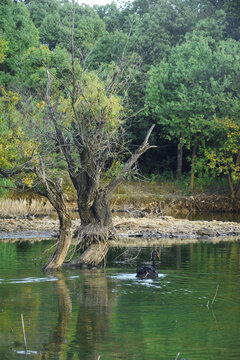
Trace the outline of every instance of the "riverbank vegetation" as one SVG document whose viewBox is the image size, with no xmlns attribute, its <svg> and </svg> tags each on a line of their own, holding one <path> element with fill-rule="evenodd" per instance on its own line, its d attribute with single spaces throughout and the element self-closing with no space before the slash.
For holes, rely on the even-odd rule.
<svg viewBox="0 0 240 360">
<path fill-rule="evenodd" d="M 135 1 L 129 2 L 116 2 L 103 6 L 76 5 L 74 28 L 75 59 L 78 75 L 87 68 L 89 72 L 82 81 L 87 84 L 86 92 L 97 88 L 97 81 L 103 93 L 103 86 L 121 86 L 118 90 L 118 94 L 124 97 L 124 120 L 122 124 L 131 149 L 140 144 L 152 123 L 157 123 L 151 142 L 159 147 L 145 155 L 139 165 L 145 175 L 154 177 L 166 171 L 175 172 L 178 177 L 191 171 L 192 177 L 190 184 L 194 188 L 193 176 L 201 179 L 225 175 L 228 178 L 232 197 L 237 194 L 238 172 L 238 144 L 237 133 L 239 106 L 239 20 L 237 15 L 239 8 L 238 1 L 227 1 L 217 2 L 205 0 L 197 1 L 159 0 Z M 0 6 L 1 22 L 0 28 L 1 94 L 1 135 L 1 167 L 14 167 L 14 162 L 19 164 L 21 156 L 29 157 L 34 144 L 27 143 L 27 138 L 32 135 L 28 126 L 30 121 L 38 124 L 38 135 L 44 125 L 42 119 L 46 114 L 46 96 L 47 78 L 46 67 L 51 72 L 53 97 L 59 97 L 58 110 L 65 114 L 69 105 L 64 89 L 66 80 L 72 78 L 71 59 L 72 3 L 68 1 L 48 1 L 30 0 L 20 1 L 4 0 Z M 120 109 L 119 100 L 112 98 L 110 106 L 113 106 L 109 121 L 114 124 L 114 117 Z M 119 157 L 112 163 L 108 174 L 114 173 L 121 166 L 123 158 Z M 118 84 L 109 83 L 125 67 Z M 20 147 L 21 140 L 25 145 L 25 153 Z M 228 139 L 226 146 L 221 145 Z M 7 156 L 3 152 L 7 148 Z"/>
<path fill-rule="evenodd" d="M 64 0 L 30 0 L 20 1 L 4 0 L 0 5 L 0 113 L 0 130 L 1 134 L 0 159 L 1 188 L 32 191 L 48 198 L 58 214 L 60 223 L 60 237 L 71 237 L 69 211 L 64 190 L 70 187 L 75 194 L 81 225 L 75 235 L 81 239 L 83 250 L 88 250 L 94 247 L 91 264 L 95 264 L 106 255 L 108 239 L 115 237 L 110 206 L 112 195 L 123 181 L 138 174 L 154 181 L 163 173 L 173 174 L 172 178 L 185 186 L 185 190 L 189 195 L 197 188 L 206 188 L 212 183 L 227 178 L 231 199 L 238 199 L 240 190 L 239 105 L 240 36 L 239 8 L 238 0 L 217 2 L 205 0 L 184 1 L 180 0 L 137 0 L 93 7 Z M 102 246 L 102 255 L 93 261 L 96 245 Z M 84 256 L 77 261 L 84 262 Z"/>
</svg>

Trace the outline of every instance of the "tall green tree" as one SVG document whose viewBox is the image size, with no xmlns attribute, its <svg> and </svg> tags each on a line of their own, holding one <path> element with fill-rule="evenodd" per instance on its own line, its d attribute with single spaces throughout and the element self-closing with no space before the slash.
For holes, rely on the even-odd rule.
<svg viewBox="0 0 240 360">
<path fill-rule="evenodd" d="M 240 35 L 240 21 L 239 16 L 240 8 L 240 4 L 238 0 L 196 0 L 196 2 L 200 16 L 206 18 L 215 18 L 219 10 L 225 11 L 226 17 L 226 25 L 225 38 L 232 38 L 239 41 Z"/>
<path fill-rule="evenodd" d="M 238 119 L 234 121 L 227 118 L 219 120 L 220 119 L 216 119 L 215 124 L 215 142 L 214 147 L 205 149 L 205 154 L 207 161 L 207 165 L 209 169 L 214 172 L 215 175 L 222 175 L 226 176 L 228 181 L 230 192 L 232 198 L 239 198 L 240 194 L 240 126 L 239 115 Z"/>
<path fill-rule="evenodd" d="M 227 116 L 231 118 L 235 118 L 239 111 L 239 85 L 238 80 L 240 48 L 238 42 L 230 39 L 225 41 L 216 41 L 211 37 L 207 36 L 205 32 L 196 31 L 192 34 L 188 34 L 184 43 L 172 49 L 172 51 L 167 61 L 161 61 L 160 66 L 151 68 L 146 100 L 149 107 L 149 112 L 154 119 L 161 125 L 164 136 L 171 141 L 177 141 L 179 152 L 181 152 L 183 146 L 192 150 L 192 171 L 194 166 L 193 161 L 196 150 L 196 146 L 205 141 L 210 137 L 214 136 L 213 129 L 214 120 L 216 116 L 220 118 Z M 181 163 L 178 163 L 178 174 L 181 175 Z M 181 154 L 179 154 L 179 161 L 181 161 Z"/>
<path fill-rule="evenodd" d="M 191 30 L 197 18 L 197 13 L 192 10 L 188 5 L 188 1 L 184 1 L 173 0 L 169 1 L 165 0 L 145 1 L 137 1 L 135 0 L 132 5 L 132 10 L 136 14 L 136 18 L 133 30 L 133 42 L 135 51 L 139 53 L 142 56 L 144 63 L 152 65 L 158 63 L 170 53 L 171 47 L 179 43 L 187 32 Z"/>
<path fill-rule="evenodd" d="M 25 5 L 26 3 L 29 10 L 31 18 L 33 22 L 38 29 L 41 27 L 43 21 L 44 21 L 45 17 L 51 14 L 53 15 L 58 13 L 61 6 L 61 2 L 57 0 L 25 0 Z"/>
<path fill-rule="evenodd" d="M 0 4 L 0 34 L 2 38 L 8 43 L 8 47 L 6 53 L 6 57 L 2 66 L 3 71 L 1 75 L 1 81 L 7 83 L 10 77 L 15 75 L 19 68 L 21 61 L 21 56 L 32 46 L 36 46 L 38 43 L 38 33 L 36 28 L 30 19 L 29 12 L 26 6 L 22 3 L 16 3 L 11 0 L 3 0 Z"/>
<path fill-rule="evenodd" d="M 7 46 L 7 41 L 0 37 L 0 64 L 3 63 L 4 60 L 6 56 Z"/>
<path fill-rule="evenodd" d="M 71 49 L 71 37 L 72 15 L 73 7 L 71 1 L 45 0 L 44 1 L 38 0 L 31 0 L 28 4 L 28 8 L 30 12 L 31 18 L 38 29 L 41 43 L 47 45 L 52 51 L 57 45 L 70 51 Z M 75 14 L 75 26 L 74 39 L 76 48 L 79 52 L 79 57 L 87 54 L 105 30 L 105 25 L 96 12 L 89 6 L 85 5 L 81 6 L 76 3 Z"/>
<path fill-rule="evenodd" d="M 124 31 L 126 29 L 127 11 L 125 11 L 118 6 L 117 5 L 114 1 L 109 4 L 104 5 L 100 6 L 95 4 L 94 8 L 98 14 L 105 24 L 107 32 L 112 33 L 116 31 Z"/>
</svg>

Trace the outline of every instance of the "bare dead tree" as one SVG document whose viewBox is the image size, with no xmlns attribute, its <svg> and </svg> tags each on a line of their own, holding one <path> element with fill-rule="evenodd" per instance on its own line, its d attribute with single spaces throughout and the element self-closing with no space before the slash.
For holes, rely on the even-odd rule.
<svg viewBox="0 0 240 360">
<path fill-rule="evenodd" d="M 81 265 L 85 264 L 93 266 L 97 265 L 104 257 L 108 250 L 108 240 L 116 236 L 113 226 L 110 205 L 110 199 L 111 195 L 118 185 L 125 179 L 129 172 L 142 154 L 152 147 L 149 144 L 149 138 L 153 130 L 154 126 L 153 124 L 149 130 L 145 139 L 139 148 L 133 153 L 114 179 L 106 184 L 101 179 L 101 174 L 105 172 L 113 157 L 116 157 L 120 147 L 118 138 L 121 137 L 121 127 L 117 128 L 108 126 L 108 120 L 109 113 L 101 103 L 101 89 L 96 91 L 96 96 L 90 104 L 88 99 L 84 95 L 84 91 L 77 97 L 77 101 L 73 103 L 74 109 L 71 124 L 67 129 L 63 127 L 58 119 L 58 114 L 51 101 L 50 90 L 50 75 L 48 71 L 48 83 L 46 96 L 49 110 L 50 118 L 54 126 L 56 138 L 60 149 L 63 154 L 68 167 L 69 174 L 77 193 L 78 210 L 81 221 L 81 225 L 75 234 L 79 239 L 82 246 L 86 251 L 82 254 L 80 258 L 71 262 L 72 265 Z M 94 112 L 94 108 L 97 104 L 97 112 Z"/>
<path fill-rule="evenodd" d="M 108 83 L 101 82 L 95 73 L 82 71 L 77 75 L 75 60 L 74 47 L 74 24 L 75 4 L 73 0 L 73 12 L 71 40 L 72 44 L 72 84 L 65 87 L 71 104 L 71 110 L 63 112 L 56 97 L 51 94 L 51 74 L 47 69 L 47 86 L 46 97 L 48 109 L 48 116 L 47 121 L 52 124 L 55 133 L 51 135 L 55 141 L 66 162 L 69 175 L 76 190 L 79 216 L 82 223 L 74 235 L 78 237 L 84 251 L 81 257 L 71 262 L 72 265 L 89 265 L 94 266 L 101 262 L 108 250 L 108 240 L 116 236 L 112 221 L 110 206 L 111 195 L 116 188 L 126 177 L 141 155 L 150 148 L 149 141 L 154 125 L 150 128 L 144 141 L 119 170 L 114 179 L 107 182 L 103 181 L 103 174 L 110 168 L 113 161 L 118 158 L 123 150 L 124 134 L 122 126 L 123 118 L 123 107 L 119 98 L 114 91 L 118 75 L 115 73 Z M 44 183 L 43 171 L 39 175 Z M 45 186 L 50 186 L 51 182 L 46 182 Z"/>
</svg>

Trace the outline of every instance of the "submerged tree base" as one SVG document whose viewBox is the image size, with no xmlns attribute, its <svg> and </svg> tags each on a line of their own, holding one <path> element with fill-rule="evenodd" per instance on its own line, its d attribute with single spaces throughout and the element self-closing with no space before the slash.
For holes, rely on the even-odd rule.
<svg viewBox="0 0 240 360">
<path fill-rule="evenodd" d="M 94 267 L 101 263 L 105 257 L 108 251 L 109 247 L 109 240 L 114 240 L 119 239 L 113 227 L 104 227 L 89 225 L 85 226 L 81 226 L 76 229 L 73 235 L 73 239 L 77 239 L 77 242 L 84 251 L 83 252 L 80 257 L 71 261 L 67 266 L 77 266 L 82 267 L 86 266 L 89 267 Z"/>
<path fill-rule="evenodd" d="M 102 261 L 105 257 L 109 249 L 109 245 L 106 241 L 106 243 L 96 243 L 92 244 L 83 252 L 81 256 L 76 259 L 65 265 L 69 266 L 80 267 L 88 267 L 90 268 L 98 266 Z"/>
<path fill-rule="evenodd" d="M 93 243 L 106 242 L 110 239 L 116 238 L 117 235 L 113 226 L 109 227 L 103 227 L 96 225 L 88 225 L 84 226 L 80 225 L 82 226 L 77 227 L 74 232 L 73 234 L 73 238 L 79 240 L 78 242 L 82 244 L 85 247 L 87 247 Z"/>
</svg>

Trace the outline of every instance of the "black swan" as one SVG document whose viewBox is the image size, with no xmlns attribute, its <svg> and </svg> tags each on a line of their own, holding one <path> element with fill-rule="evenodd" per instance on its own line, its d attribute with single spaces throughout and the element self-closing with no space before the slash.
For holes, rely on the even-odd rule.
<svg viewBox="0 0 240 360">
<path fill-rule="evenodd" d="M 135 275 L 139 278 L 157 278 L 158 276 L 158 271 L 156 268 L 155 262 L 156 256 L 159 257 L 160 257 L 158 252 L 155 249 L 152 253 L 152 266 L 150 265 L 143 266 L 137 269 L 137 274 Z"/>
</svg>

